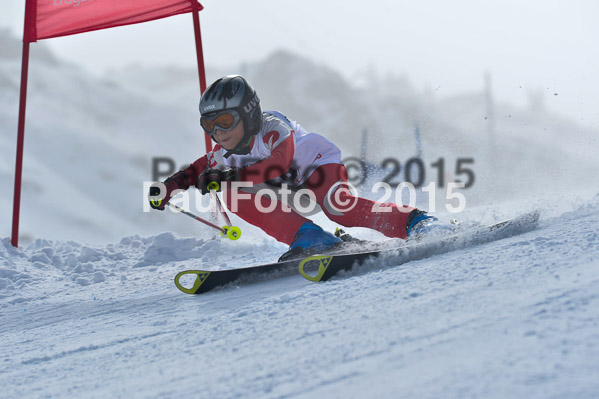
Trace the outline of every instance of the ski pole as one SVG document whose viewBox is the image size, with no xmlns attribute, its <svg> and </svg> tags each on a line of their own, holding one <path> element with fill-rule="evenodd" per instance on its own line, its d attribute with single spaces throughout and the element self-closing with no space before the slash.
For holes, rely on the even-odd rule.
<svg viewBox="0 0 599 399">
<path fill-rule="evenodd" d="M 215 191 L 211 189 L 210 192 L 212 197 L 216 199 L 217 206 L 220 212 L 228 226 L 232 226 L 230 219 L 221 202 L 220 199 Z"/>
<path fill-rule="evenodd" d="M 239 228 L 235 226 L 230 225 L 221 227 L 206 220 L 182 208 L 175 204 L 169 202 L 168 205 L 172 208 L 196 220 L 220 231 L 221 232 L 221 236 L 226 237 L 232 240 L 236 240 L 240 238 L 241 232 Z"/>
<path fill-rule="evenodd" d="M 211 198 L 215 199 L 218 207 L 219 211 L 225 220 L 228 226 L 232 226 L 232 224 L 229 217 L 224 208 L 216 192 L 218 191 L 219 187 L 219 186 L 218 182 L 213 181 L 208 184 L 207 187 L 210 191 L 210 194 Z"/>
</svg>

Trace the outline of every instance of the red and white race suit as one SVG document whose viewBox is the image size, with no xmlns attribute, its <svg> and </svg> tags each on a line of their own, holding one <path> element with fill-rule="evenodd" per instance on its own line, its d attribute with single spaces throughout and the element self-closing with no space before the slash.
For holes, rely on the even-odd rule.
<svg viewBox="0 0 599 399">
<path fill-rule="evenodd" d="M 258 188 L 271 187 L 275 189 L 285 182 L 290 189 L 299 190 L 305 188 L 311 191 L 315 200 L 329 219 L 346 227 L 367 227 L 377 230 L 389 237 L 406 238 L 406 225 L 408 214 L 415 208 L 393 204 L 383 204 L 353 195 L 343 183 L 347 183 L 347 171 L 341 161 L 341 151 L 335 144 L 318 134 L 308 132 L 296 122 L 275 111 L 263 112 L 262 128 L 251 140 L 249 153 L 244 155 L 232 154 L 225 158 L 227 151 L 219 145 L 196 161 L 185 170 L 190 175 L 190 180 L 195 182 L 205 169 L 212 168 L 219 169 L 236 168 L 240 170 L 239 180 L 256 187 L 243 188 L 244 194 L 236 196 L 229 183 L 223 187 L 225 203 L 230 210 L 249 223 L 258 227 L 279 241 L 290 244 L 300 226 L 310 220 L 293 210 L 271 197 L 257 194 Z M 269 209 L 268 215 L 262 212 L 257 204 L 263 209 Z M 278 202 L 273 208 L 272 201 Z"/>
</svg>

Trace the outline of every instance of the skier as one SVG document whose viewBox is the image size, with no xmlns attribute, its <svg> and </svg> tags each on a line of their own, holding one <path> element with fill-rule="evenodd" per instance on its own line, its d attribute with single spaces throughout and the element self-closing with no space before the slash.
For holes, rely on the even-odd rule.
<svg viewBox="0 0 599 399">
<path fill-rule="evenodd" d="M 279 188 L 285 182 L 291 190 L 308 189 L 329 219 L 345 227 L 366 227 L 374 229 L 389 237 L 406 239 L 417 231 L 422 232 L 437 219 L 416 208 L 393 204 L 383 204 L 353 195 L 343 183 L 347 183 L 347 171 L 341 160 L 341 151 L 335 144 L 318 134 L 308 132 L 296 122 L 275 111 L 262 111 L 258 94 L 243 76 L 233 75 L 217 79 L 205 92 L 200 99 L 201 127 L 216 143 L 214 149 L 198 159 L 189 166 L 166 179 L 162 190 L 157 186 L 150 187 L 150 206 L 161 211 L 175 193 L 195 186 L 204 194 L 210 193 L 207 185 L 216 183 L 218 188 L 224 190 L 224 200 L 230 210 L 247 222 L 260 228 L 275 239 L 289 245 L 290 251 L 319 250 L 341 242 L 340 238 L 326 231 L 299 213 L 284 207 L 282 201 L 256 194 L 260 188 Z M 242 189 L 244 195 L 231 195 L 231 182 L 252 183 L 251 187 Z M 273 208 L 271 201 L 277 201 L 272 212 L 265 214 L 259 210 L 258 203 L 265 209 Z"/>
</svg>

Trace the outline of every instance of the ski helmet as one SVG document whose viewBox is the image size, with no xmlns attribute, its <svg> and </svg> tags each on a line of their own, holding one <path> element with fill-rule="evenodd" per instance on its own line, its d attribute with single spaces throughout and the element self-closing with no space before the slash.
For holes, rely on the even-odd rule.
<svg viewBox="0 0 599 399">
<path fill-rule="evenodd" d="M 262 124 L 262 112 L 258 95 L 254 89 L 245 78 L 239 75 L 229 75 L 217 80 L 209 86 L 200 99 L 199 109 L 202 117 L 208 118 L 215 117 L 224 110 L 234 110 L 238 113 L 243 123 L 245 134 L 239 145 L 234 149 L 229 151 L 226 156 L 232 153 L 243 154 L 249 152 L 249 139 L 260 131 Z M 215 135 L 211 135 L 213 139 Z"/>
</svg>

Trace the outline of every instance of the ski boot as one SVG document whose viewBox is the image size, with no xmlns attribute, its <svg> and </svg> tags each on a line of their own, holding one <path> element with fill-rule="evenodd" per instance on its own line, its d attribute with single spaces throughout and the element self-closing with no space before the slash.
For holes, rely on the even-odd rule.
<svg viewBox="0 0 599 399">
<path fill-rule="evenodd" d="M 364 240 L 361 240 L 354 237 L 349 234 L 342 229 L 338 227 L 337 227 L 335 232 L 334 235 L 339 238 L 344 242 L 356 242 L 361 243 L 359 242 L 364 242 Z"/>
<path fill-rule="evenodd" d="M 453 233 L 456 229 L 457 225 L 457 221 L 453 220 L 451 224 L 438 223 L 438 218 L 426 214 L 426 212 L 416 209 L 409 214 L 406 226 L 407 237 L 410 239 L 416 238 L 417 239 L 427 236 L 444 236 Z"/>
<path fill-rule="evenodd" d="M 310 221 L 308 221 L 302 225 L 295 235 L 294 239 L 290 245 L 289 250 L 279 258 L 279 262 L 293 258 L 306 256 L 317 252 L 329 249 L 345 241 L 328 232 L 325 232 L 322 228 Z"/>
</svg>

